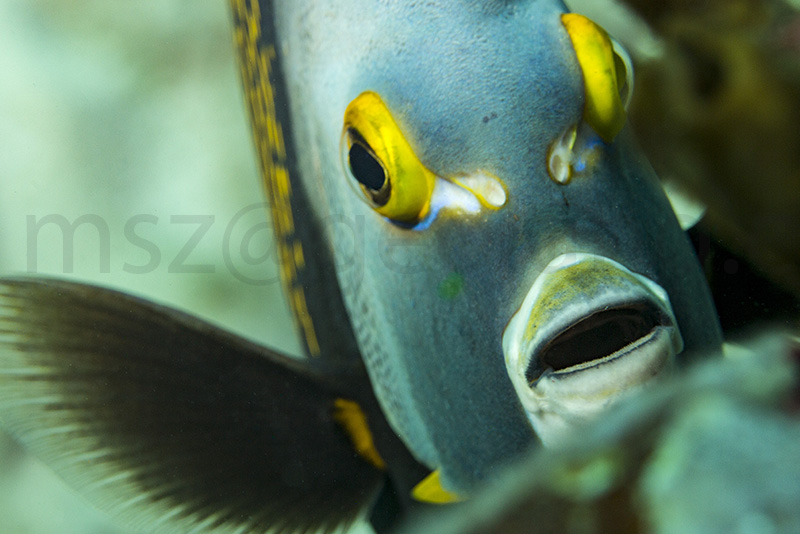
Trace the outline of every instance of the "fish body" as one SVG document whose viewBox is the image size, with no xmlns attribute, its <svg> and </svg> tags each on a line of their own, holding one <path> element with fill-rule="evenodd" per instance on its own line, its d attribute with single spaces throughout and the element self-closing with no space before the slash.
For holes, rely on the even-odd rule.
<svg viewBox="0 0 800 534">
<path fill-rule="evenodd" d="M 791 533 L 800 529 L 800 491 L 796 482 L 800 474 L 800 451 L 796 446 L 800 433 L 796 412 L 797 358 L 791 355 L 793 343 L 785 333 L 771 332 L 737 345 L 734 358 L 726 345 L 726 357 L 707 361 L 658 384 L 587 428 L 580 438 L 563 447 L 537 449 L 474 498 L 470 506 L 415 520 L 402 533 L 488 534 L 497 532 L 519 534 L 531 532 L 553 534 L 589 529 L 595 532 L 727 532 L 751 521 L 754 514 L 776 532 Z M 576 516 L 581 518 L 581 528 L 576 527 Z"/>
<path fill-rule="evenodd" d="M 288 532 L 337 527 L 368 506 L 378 530 L 390 529 L 416 500 L 445 503 L 467 497 L 501 468 L 538 443 L 556 444 L 621 396 L 644 386 L 656 375 L 721 343 L 711 298 L 692 250 L 652 172 L 623 127 L 630 75 L 622 53 L 603 30 L 554 1 L 335 2 L 231 0 L 242 77 L 281 260 L 282 277 L 308 357 L 300 362 L 246 342 L 185 315 L 106 290 L 51 280 L 6 280 L 0 283 L 0 384 L 2 421 L 26 444 L 105 505 L 155 531 L 262 532 L 269 527 Z M 53 432 L 75 439 L 49 440 Z"/>
<path fill-rule="evenodd" d="M 288 113 L 297 153 L 297 187 L 305 191 L 330 249 L 345 307 L 378 398 L 392 426 L 426 466 L 442 470 L 451 488 L 464 492 L 489 475 L 493 466 L 536 441 L 503 364 L 502 335 L 533 283 L 552 261 L 580 253 L 611 259 L 660 285 L 667 292 L 684 344 L 683 358 L 719 343 L 719 331 L 701 272 L 649 165 L 636 150 L 626 131 L 610 144 L 588 133 L 592 161 L 563 184 L 551 179 L 547 164 L 559 136 L 584 122 L 584 83 L 574 47 L 562 21 L 563 5 L 557 1 L 515 2 L 468 1 L 428 4 L 359 2 L 274 4 L 274 22 L 261 20 L 262 27 L 274 23 L 274 50 L 289 97 Z M 445 200 L 423 220 L 404 224 L 375 211 L 352 186 L 343 154 L 343 113 L 365 90 L 378 94 L 423 166 L 435 174 L 439 186 L 488 174 L 499 182 L 507 199 L 500 209 Z M 441 298 L 439 288 L 455 277 L 461 288 L 454 298 Z"/>
</svg>

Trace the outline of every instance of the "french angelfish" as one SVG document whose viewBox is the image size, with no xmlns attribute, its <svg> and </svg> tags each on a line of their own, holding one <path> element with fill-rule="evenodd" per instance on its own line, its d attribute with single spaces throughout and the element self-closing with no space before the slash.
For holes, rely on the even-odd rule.
<svg viewBox="0 0 800 534">
<path fill-rule="evenodd" d="M 553 0 L 453 0 L 426 2 L 231 0 L 241 71 L 282 264 L 282 277 L 308 357 L 299 361 L 238 338 L 183 313 L 105 289 L 42 278 L 3 279 L 0 283 L 0 416 L 9 430 L 93 501 L 148 532 L 242 532 L 331 530 L 368 509 L 377 530 L 388 530 L 418 503 L 462 500 L 521 453 L 542 443 L 556 444 L 622 394 L 643 387 L 654 376 L 720 343 L 719 327 L 701 271 L 657 181 L 625 131 L 625 104 L 632 80 L 624 52 L 599 27 Z"/>
</svg>

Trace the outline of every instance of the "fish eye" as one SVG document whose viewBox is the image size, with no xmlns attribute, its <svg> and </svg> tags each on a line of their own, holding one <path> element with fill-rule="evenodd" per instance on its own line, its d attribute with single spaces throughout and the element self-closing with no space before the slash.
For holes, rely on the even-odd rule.
<svg viewBox="0 0 800 534">
<path fill-rule="evenodd" d="M 404 223 L 414 223 L 422 219 L 428 214 L 436 176 L 421 163 L 382 99 L 374 92 L 368 91 L 361 94 L 349 104 L 345 112 L 342 145 L 342 159 L 349 181 L 358 195 L 378 213 L 394 221 Z"/>
<path fill-rule="evenodd" d="M 355 132 L 351 131 L 347 133 L 351 138 L 350 146 L 348 151 L 347 160 L 352 177 L 360 184 L 364 193 L 375 206 L 384 206 L 390 197 L 391 186 L 383 166 L 366 143 L 358 139 Z"/>
</svg>

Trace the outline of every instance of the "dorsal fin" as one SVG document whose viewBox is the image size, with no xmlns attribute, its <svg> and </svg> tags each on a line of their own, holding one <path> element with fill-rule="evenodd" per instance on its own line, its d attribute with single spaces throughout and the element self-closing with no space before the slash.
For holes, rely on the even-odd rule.
<svg viewBox="0 0 800 534">
<path fill-rule="evenodd" d="M 299 182 L 294 141 L 292 135 L 289 105 L 274 19 L 275 8 L 272 0 L 230 0 L 235 30 L 235 41 L 239 57 L 239 63 L 265 190 L 271 206 L 272 219 L 281 266 L 281 276 L 291 309 L 301 332 L 301 337 L 309 355 L 341 360 L 350 360 L 360 357 L 340 292 L 330 249 L 322 231 L 318 216 L 311 208 L 307 192 Z"/>
</svg>

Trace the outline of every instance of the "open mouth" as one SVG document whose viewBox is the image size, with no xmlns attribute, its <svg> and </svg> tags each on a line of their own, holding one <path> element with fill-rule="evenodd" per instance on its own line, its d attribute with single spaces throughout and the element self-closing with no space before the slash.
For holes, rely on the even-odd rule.
<svg viewBox="0 0 800 534">
<path fill-rule="evenodd" d="M 666 292 L 652 280 L 632 272 L 617 262 L 601 256 L 575 253 L 556 257 L 541 273 L 529 291 L 519 311 L 512 318 L 503 334 L 503 349 L 509 376 L 535 430 L 546 444 L 556 443 L 568 434 L 580 422 L 594 418 L 615 400 L 647 383 L 672 363 L 674 356 L 682 350 L 682 341 Z"/>
<path fill-rule="evenodd" d="M 532 357 L 526 370 L 526 378 L 530 384 L 535 383 L 547 369 L 556 372 L 573 372 L 609 361 L 625 353 L 629 349 L 648 338 L 655 328 L 669 324 L 669 318 L 651 302 L 641 301 L 612 308 L 600 310 L 580 319 L 557 334 L 540 349 L 539 353 Z"/>
</svg>

